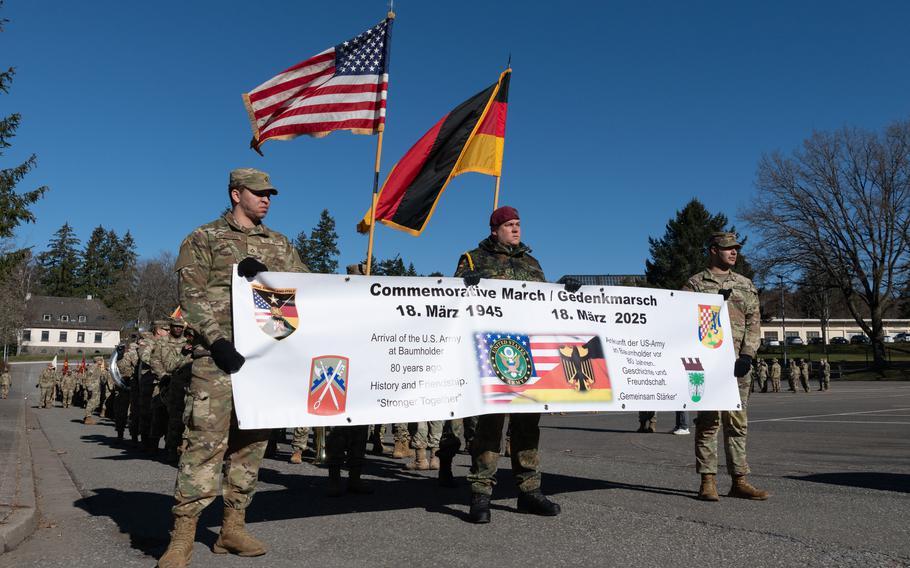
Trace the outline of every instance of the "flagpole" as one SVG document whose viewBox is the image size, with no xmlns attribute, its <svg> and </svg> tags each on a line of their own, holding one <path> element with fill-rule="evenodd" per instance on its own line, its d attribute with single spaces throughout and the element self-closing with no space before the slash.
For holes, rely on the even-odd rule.
<svg viewBox="0 0 910 568">
<path fill-rule="evenodd" d="M 498 207 L 498 203 L 500 187 L 500 182 L 501 176 L 495 176 L 495 188 L 494 199 L 493 210 L 495 211 Z"/>
<path fill-rule="evenodd" d="M 380 165 L 384 128 L 378 134 L 374 175 L 374 180 L 371 205 L 370 214 L 370 227 L 365 275 L 370 275 L 372 266 L 372 257 L 376 219 L 376 211 L 378 200 Z"/>
</svg>

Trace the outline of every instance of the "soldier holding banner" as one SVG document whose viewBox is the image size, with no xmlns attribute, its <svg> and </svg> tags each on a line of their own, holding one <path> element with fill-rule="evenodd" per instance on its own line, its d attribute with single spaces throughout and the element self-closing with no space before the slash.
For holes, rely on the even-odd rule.
<svg viewBox="0 0 910 568">
<path fill-rule="evenodd" d="M 230 553 L 242 556 L 258 556 L 266 553 L 265 545 L 248 533 L 245 527 L 245 512 L 252 499 L 260 466 L 269 436 L 269 430 L 239 430 L 234 412 L 231 375 L 240 369 L 246 359 L 234 348 L 231 307 L 232 266 L 236 264 L 240 277 L 251 278 L 264 271 L 307 271 L 298 254 L 286 237 L 262 224 L 276 190 L 265 173 L 250 167 L 230 172 L 228 191 L 232 209 L 216 220 L 194 230 L 182 243 L 175 268 L 179 278 L 179 302 L 188 325 L 196 331 L 200 347 L 194 352 L 186 413 L 185 448 L 180 457 L 175 491 L 174 526 L 168 548 L 157 564 L 162 568 L 182 568 L 190 563 L 198 518 L 202 511 L 221 493 L 224 500 L 223 521 L 220 534 L 213 548 L 215 553 Z"/>
<path fill-rule="evenodd" d="M 730 317 L 732 339 L 737 357 L 733 372 L 740 391 L 741 409 L 736 411 L 699 411 L 695 420 L 696 429 L 695 438 L 696 470 L 702 477 L 697 499 L 718 502 L 716 479 L 718 467 L 718 435 L 722 424 L 727 468 L 734 481 L 728 496 L 757 500 L 767 499 L 769 494 L 753 487 L 745 479 L 750 470 L 746 459 L 747 407 L 751 382 L 750 373 L 752 361 L 760 343 L 760 318 L 758 293 L 751 280 L 733 271 L 741 245 L 733 232 L 714 232 L 708 241 L 709 265 L 707 269 L 689 278 L 683 289 L 688 291 L 723 295 Z"/>
</svg>

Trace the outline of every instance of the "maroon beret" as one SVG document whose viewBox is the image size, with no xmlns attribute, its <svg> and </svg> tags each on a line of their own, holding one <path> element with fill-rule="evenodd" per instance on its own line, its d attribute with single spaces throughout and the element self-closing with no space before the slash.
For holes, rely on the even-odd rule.
<svg viewBox="0 0 910 568">
<path fill-rule="evenodd" d="M 509 221 L 519 219 L 519 214 L 517 210 L 510 206 L 504 206 L 497 209 L 491 214 L 490 221 L 490 227 L 494 229 Z"/>
</svg>

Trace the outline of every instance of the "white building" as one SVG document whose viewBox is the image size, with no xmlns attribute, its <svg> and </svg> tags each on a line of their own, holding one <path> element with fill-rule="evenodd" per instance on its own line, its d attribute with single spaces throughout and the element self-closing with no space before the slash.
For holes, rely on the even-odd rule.
<svg viewBox="0 0 910 568">
<path fill-rule="evenodd" d="M 28 296 L 23 327 L 19 335 L 18 354 L 60 354 L 64 353 L 90 356 L 98 354 L 105 355 L 110 353 L 120 341 L 120 323 L 115 314 L 100 301 L 89 296 L 85 298 L 38 296 Z"/>
<path fill-rule="evenodd" d="M 788 318 L 782 322 L 778 317 L 773 319 L 761 322 L 761 335 L 765 343 L 772 340 L 780 340 L 784 337 L 799 337 L 805 342 L 817 337 L 823 337 L 820 319 L 792 319 Z M 849 340 L 853 335 L 860 335 L 864 333 L 853 318 L 845 319 L 829 319 L 827 329 L 827 335 L 828 341 L 835 337 L 842 337 Z M 884 319 L 883 322 L 885 335 L 893 335 L 904 332 L 910 332 L 910 319 Z"/>
</svg>

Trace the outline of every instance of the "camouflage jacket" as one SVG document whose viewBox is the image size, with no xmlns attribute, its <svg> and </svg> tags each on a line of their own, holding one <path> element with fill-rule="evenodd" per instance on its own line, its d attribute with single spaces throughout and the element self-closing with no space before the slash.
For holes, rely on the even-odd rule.
<svg viewBox="0 0 910 568">
<path fill-rule="evenodd" d="M 161 358 L 163 367 L 166 373 L 173 375 L 189 371 L 192 361 L 192 354 L 184 354 L 182 350 L 187 344 L 185 338 L 182 338 L 182 342 L 172 342 L 166 345 L 165 349 L 162 350 Z"/>
<path fill-rule="evenodd" d="M 794 379 L 798 379 L 800 374 L 799 368 L 795 362 L 791 360 L 789 365 L 789 369 L 790 377 Z"/>
<path fill-rule="evenodd" d="M 513 246 L 502 244 L 492 235 L 480 242 L 477 248 L 461 255 L 455 273 L 455 277 L 463 277 L 466 272 L 473 271 L 478 272 L 482 278 L 545 282 L 545 275 L 538 261 L 530 255 L 531 249 L 523 243 Z"/>
<path fill-rule="evenodd" d="M 86 378 L 85 383 L 87 390 L 94 392 L 101 388 L 101 384 L 107 384 L 109 373 L 103 364 L 95 364 L 89 368 Z"/>
<path fill-rule="evenodd" d="M 726 303 L 732 328 L 731 332 L 734 349 L 736 354 L 754 357 L 760 344 L 760 310 L 758 293 L 751 280 L 732 271 L 725 275 L 716 275 L 707 269 L 692 276 L 683 287 L 683 290 L 702 293 L 717 294 L 721 290 L 732 290 L 731 294 Z"/>
<path fill-rule="evenodd" d="M 772 379 L 781 379 L 781 367 L 779 363 L 775 362 L 771 366 L 770 371 L 770 375 Z"/>
<path fill-rule="evenodd" d="M 11 374 L 8 372 L 3 372 L 1 373 L 0 374 L 0 386 L 10 386 L 11 384 Z"/>
<path fill-rule="evenodd" d="M 167 361 L 171 352 L 176 348 L 177 352 L 186 344 L 186 340 L 183 336 L 176 338 L 169 334 L 155 339 L 155 344 L 152 350 L 150 365 L 153 373 L 160 379 L 172 373 L 173 369 L 168 369 Z"/>
<path fill-rule="evenodd" d="M 760 380 L 766 379 L 768 375 L 768 368 L 767 363 L 761 362 L 758 367 L 758 376 Z"/>
<path fill-rule="evenodd" d="M 63 375 L 61 382 L 61 388 L 64 390 L 73 390 L 76 386 L 77 382 L 77 378 L 73 373 Z"/>
<path fill-rule="evenodd" d="M 202 344 L 207 347 L 219 339 L 233 340 L 231 300 L 232 265 L 248 257 L 256 258 L 272 271 L 295 272 L 309 272 L 295 249 L 285 236 L 261 224 L 248 229 L 241 228 L 230 211 L 222 217 L 196 229 L 183 240 L 175 266 L 178 277 L 179 302 L 188 325 L 197 331 Z"/>
<path fill-rule="evenodd" d="M 56 370 L 46 368 L 42 373 L 39 378 L 39 385 L 44 388 L 49 388 L 55 385 L 57 378 L 58 374 Z"/>
</svg>

